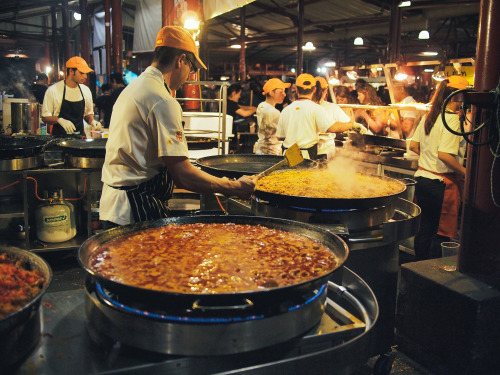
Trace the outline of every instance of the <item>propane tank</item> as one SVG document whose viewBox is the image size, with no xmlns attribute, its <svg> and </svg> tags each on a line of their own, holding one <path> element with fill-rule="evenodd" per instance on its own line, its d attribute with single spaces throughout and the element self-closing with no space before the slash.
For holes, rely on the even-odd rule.
<svg viewBox="0 0 500 375">
<path fill-rule="evenodd" d="M 76 230 L 74 210 L 73 205 L 63 199 L 63 193 L 62 188 L 51 192 L 48 200 L 43 202 L 36 210 L 36 228 L 37 236 L 41 241 L 54 243 L 68 241 L 76 235 Z"/>
</svg>

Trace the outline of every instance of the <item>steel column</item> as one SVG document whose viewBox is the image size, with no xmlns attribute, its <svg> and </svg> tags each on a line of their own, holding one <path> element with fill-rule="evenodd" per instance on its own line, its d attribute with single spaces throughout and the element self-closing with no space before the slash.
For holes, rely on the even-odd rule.
<svg viewBox="0 0 500 375">
<path fill-rule="evenodd" d="M 245 36 L 246 20 L 245 7 L 241 7 L 240 12 L 240 47 L 241 45 L 239 56 L 239 77 L 241 82 L 246 82 L 246 64 L 245 60 L 246 40 Z"/>
<path fill-rule="evenodd" d="M 80 35 L 81 53 L 81 57 L 89 63 L 90 63 L 90 54 L 89 31 L 89 21 L 87 5 L 87 0 L 79 0 L 81 17 L 80 30 Z"/>
<path fill-rule="evenodd" d="M 57 82 L 59 77 L 60 66 L 59 51 L 59 39 L 57 33 L 57 14 L 55 6 L 51 6 L 51 16 L 52 38 L 52 54 L 53 70 L 51 76 L 51 82 Z"/>
<path fill-rule="evenodd" d="M 110 12 L 110 0 L 104 0 L 105 20 L 105 48 L 106 70 L 106 74 L 108 78 L 107 82 L 110 82 L 110 77 L 112 69 L 111 46 L 111 26 L 110 17 L 111 19 Z"/>
<path fill-rule="evenodd" d="M 303 72 L 303 52 L 302 48 L 303 44 L 304 19 L 304 0 L 298 0 L 298 16 L 297 39 L 297 46 L 296 69 L 296 74 L 299 75 Z"/>
<path fill-rule="evenodd" d="M 500 201 L 500 166 L 496 162 L 496 168 L 492 172 L 493 162 L 493 156 L 488 146 L 469 146 L 461 227 L 461 249 L 458 262 L 458 268 L 460 272 L 484 275 L 500 274 L 500 208 L 494 206 L 491 193 Z M 480 7 L 479 27 L 475 68 L 475 90 L 479 92 L 490 91 L 498 85 L 500 73 L 500 51 L 497 47 L 500 39 L 500 3 L 496 0 L 482 0 Z M 480 107 L 473 106 L 473 115 L 475 123 L 483 123 L 488 116 L 494 115 L 489 111 L 482 111 Z M 488 138 L 487 129 L 482 129 L 479 133 L 474 135 L 474 142 L 485 142 Z M 493 146 L 495 150 L 497 138 Z"/>
<path fill-rule="evenodd" d="M 402 15 L 401 8 L 397 5 L 399 5 L 399 1 L 393 0 L 392 2 L 391 9 L 390 24 L 389 37 L 387 49 L 388 52 L 389 62 L 395 62 L 399 59 L 401 52 L 401 25 Z"/>
<path fill-rule="evenodd" d="M 115 73 L 123 73 L 123 47 L 122 24 L 122 7 L 121 0 L 111 0 L 111 6 L 112 12 L 111 16 L 112 20 L 113 29 L 112 38 L 112 68 Z"/>
<path fill-rule="evenodd" d="M 67 60 L 71 57 L 70 42 L 70 38 L 68 20 L 68 2 L 67 0 L 63 0 L 62 3 L 62 9 L 61 13 L 62 13 L 63 36 L 64 45 L 63 50 L 63 64 L 65 64 Z"/>
</svg>

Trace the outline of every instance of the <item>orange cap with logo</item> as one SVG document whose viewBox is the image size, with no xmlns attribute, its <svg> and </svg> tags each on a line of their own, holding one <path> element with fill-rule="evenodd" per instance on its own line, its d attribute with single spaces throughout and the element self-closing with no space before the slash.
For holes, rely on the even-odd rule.
<svg viewBox="0 0 500 375">
<path fill-rule="evenodd" d="M 464 78 L 464 77 L 455 75 L 453 76 L 448 77 L 448 82 L 447 86 L 450 87 L 458 89 L 466 89 L 469 85 L 468 81 Z"/>
<path fill-rule="evenodd" d="M 320 83 L 321 88 L 324 89 L 328 87 L 328 84 L 325 78 L 318 76 L 314 78 L 316 79 L 316 81 Z"/>
<path fill-rule="evenodd" d="M 181 27 L 175 26 L 165 26 L 157 33 L 155 47 L 164 46 L 168 47 L 175 48 L 185 51 L 190 52 L 194 55 L 196 59 L 195 64 L 198 69 L 202 68 L 207 69 L 205 65 L 201 60 L 199 56 L 197 47 L 193 38 L 187 30 Z"/>
<path fill-rule="evenodd" d="M 303 87 L 301 88 L 309 89 L 315 87 L 316 83 L 316 79 L 311 75 L 306 73 L 299 75 L 296 80 L 296 86 Z"/>
<path fill-rule="evenodd" d="M 291 87 L 291 83 L 285 83 L 279 79 L 277 78 L 270 78 L 264 85 L 262 94 L 265 95 L 274 90 L 279 88 L 284 89 Z"/>
<path fill-rule="evenodd" d="M 78 56 L 77 56 L 70 58 L 66 63 L 66 68 L 75 68 L 82 73 L 86 73 L 93 72 L 93 71 L 88 65 L 86 61 L 82 58 Z"/>
</svg>

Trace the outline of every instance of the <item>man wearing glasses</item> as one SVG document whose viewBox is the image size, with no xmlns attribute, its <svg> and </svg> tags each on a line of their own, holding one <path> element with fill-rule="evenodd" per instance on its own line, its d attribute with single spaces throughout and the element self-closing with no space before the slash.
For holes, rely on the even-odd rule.
<svg viewBox="0 0 500 375">
<path fill-rule="evenodd" d="M 111 118 L 109 138 L 107 142 L 105 161 L 102 172 L 103 189 L 100 204 L 100 218 L 105 229 L 120 225 L 168 217 L 168 200 L 172 194 L 174 186 L 199 193 L 221 193 L 228 196 L 237 196 L 244 199 L 249 198 L 255 187 L 256 177 L 244 176 L 235 181 L 214 177 L 194 167 L 189 160 L 188 150 L 182 125 L 182 110 L 180 105 L 172 95 L 187 79 L 189 74 L 206 67 L 199 57 L 194 40 L 186 30 L 180 27 L 165 26 L 157 34 L 153 60 L 150 66 L 124 89 L 116 101 Z"/>
</svg>

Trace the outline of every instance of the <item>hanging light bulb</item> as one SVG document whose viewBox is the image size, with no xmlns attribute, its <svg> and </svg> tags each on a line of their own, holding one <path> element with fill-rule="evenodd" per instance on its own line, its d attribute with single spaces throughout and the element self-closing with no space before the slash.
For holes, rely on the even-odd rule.
<svg viewBox="0 0 500 375">
<path fill-rule="evenodd" d="M 430 38 L 430 36 L 428 30 L 421 30 L 419 34 L 418 39 L 425 40 Z"/>
<path fill-rule="evenodd" d="M 312 51 L 316 49 L 316 48 L 313 44 L 312 42 L 308 42 L 301 48 L 304 50 L 308 51 Z"/>
<path fill-rule="evenodd" d="M 352 71 L 347 71 L 346 74 L 351 80 L 357 80 L 359 77 L 358 73 L 354 70 L 350 70 Z"/>
<path fill-rule="evenodd" d="M 437 81 L 442 81 L 446 79 L 447 78 L 446 74 L 444 70 L 444 64 L 440 64 L 439 66 L 435 68 L 433 75 L 432 73 L 432 78 Z"/>
<path fill-rule="evenodd" d="M 364 42 L 362 37 L 356 37 L 354 41 L 354 45 L 360 46 L 364 45 Z"/>
</svg>

